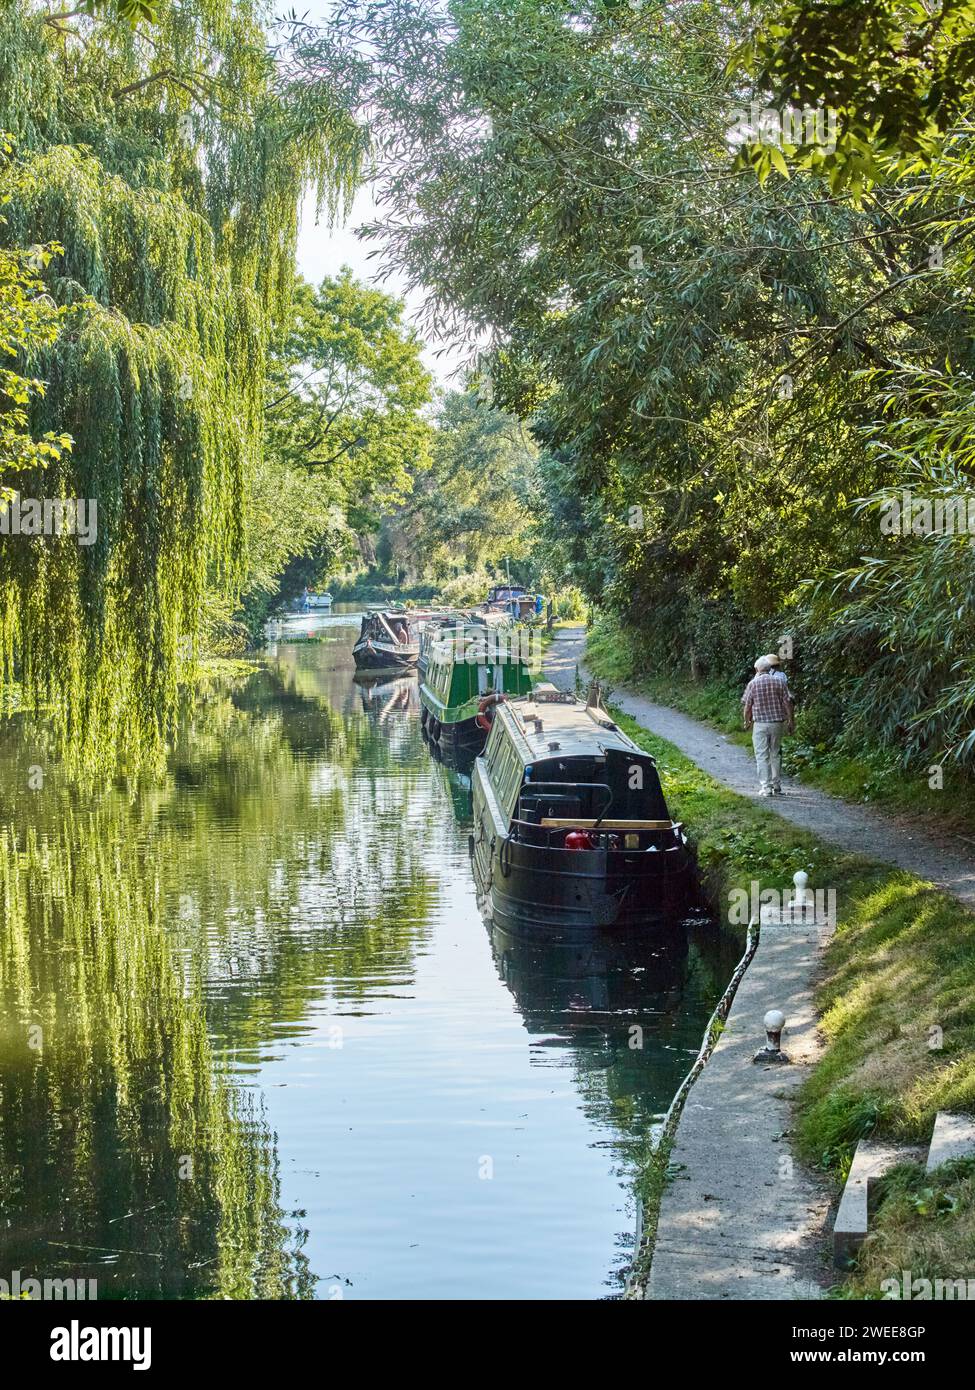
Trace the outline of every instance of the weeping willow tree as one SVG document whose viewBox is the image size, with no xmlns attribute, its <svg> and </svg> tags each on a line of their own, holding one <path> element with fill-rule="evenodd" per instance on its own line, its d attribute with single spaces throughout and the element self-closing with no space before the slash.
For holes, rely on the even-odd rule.
<svg viewBox="0 0 975 1390">
<path fill-rule="evenodd" d="M 0 247 L 0 507 L 10 501 L 12 475 L 32 463 L 43 464 L 48 459 L 57 457 L 71 442 L 65 437 L 34 438 L 30 430 L 29 407 L 32 399 L 44 393 L 44 383 L 36 378 L 28 378 L 15 368 L 20 360 L 32 350 L 50 347 L 57 339 L 59 314 L 37 272 L 49 263 L 57 248 L 38 246 L 27 248 Z M 22 188 L 11 158 L 13 146 L 8 136 L 0 131 L 0 209 L 7 207 Z M 7 223 L 0 212 L 0 228 Z"/>
<path fill-rule="evenodd" d="M 85 499 L 93 542 L 82 546 L 78 534 L 3 536 L 0 546 L 0 682 L 19 680 L 30 705 L 49 709 L 65 746 L 90 766 L 108 762 L 111 736 L 125 728 L 122 762 L 138 762 L 172 731 L 180 678 L 198 645 L 205 595 L 236 590 L 244 573 L 244 502 L 260 451 L 266 355 L 288 311 L 299 204 L 309 184 L 330 213 L 352 192 L 361 155 L 361 136 L 324 87 L 285 79 L 269 49 L 262 0 L 160 0 L 154 24 L 132 28 L 113 7 L 70 17 L 43 4 L 15 0 L 0 13 L 0 130 L 10 131 L 18 183 L 0 234 L 8 246 L 60 246 L 43 273 L 48 295 L 64 312 L 58 342 L 35 352 L 30 371 L 47 385 L 31 406 L 34 433 L 71 436 L 71 448 L 20 471 L 15 484 L 22 499 Z"/>
</svg>

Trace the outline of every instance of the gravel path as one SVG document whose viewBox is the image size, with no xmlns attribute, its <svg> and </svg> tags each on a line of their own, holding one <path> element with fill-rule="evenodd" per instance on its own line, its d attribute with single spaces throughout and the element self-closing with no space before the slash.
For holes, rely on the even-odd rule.
<svg viewBox="0 0 975 1390">
<path fill-rule="evenodd" d="M 763 803 L 780 817 L 831 842 L 876 860 L 894 864 L 954 895 L 970 908 L 975 908 L 975 853 L 960 853 L 961 840 L 952 836 L 946 845 L 924 831 L 905 828 L 880 814 L 786 778 L 783 797 L 769 799 Z M 703 770 L 739 794 L 758 797 L 754 763 L 748 750 L 730 741 L 728 737 L 678 711 L 621 688 L 613 688 L 611 702 L 654 733 L 672 742 Z M 544 663 L 547 676 L 563 688 L 573 688 L 577 673 L 584 679 L 588 678 L 583 665 L 585 633 L 582 627 L 562 630 L 548 650 Z"/>
</svg>

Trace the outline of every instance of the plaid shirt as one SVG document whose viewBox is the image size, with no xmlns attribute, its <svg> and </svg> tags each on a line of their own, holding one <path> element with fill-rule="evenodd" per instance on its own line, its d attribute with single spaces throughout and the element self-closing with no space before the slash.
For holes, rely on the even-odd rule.
<svg viewBox="0 0 975 1390">
<path fill-rule="evenodd" d="M 787 679 L 782 675 L 763 673 L 756 676 L 748 683 L 742 698 L 746 720 L 750 718 L 755 722 L 787 722 L 791 716 L 792 697 L 788 687 Z"/>
</svg>

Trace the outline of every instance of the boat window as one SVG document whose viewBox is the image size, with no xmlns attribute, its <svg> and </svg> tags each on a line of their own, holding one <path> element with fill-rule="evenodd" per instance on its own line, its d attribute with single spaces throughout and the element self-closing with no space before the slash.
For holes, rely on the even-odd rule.
<svg viewBox="0 0 975 1390">
<path fill-rule="evenodd" d="M 511 765 L 510 746 L 506 743 L 500 754 L 497 770 L 494 779 L 495 788 L 500 802 L 504 805 L 506 801 L 505 792 L 506 774 Z"/>
<path fill-rule="evenodd" d="M 510 739 L 506 738 L 503 742 L 497 760 L 497 766 L 492 778 L 499 802 L 506 815 L 510 816 L 514 809 L 523 776 L 523 764 L 521 758 Z"/>
<path fill-rule="evenodd" d="M 486 745 L 486 756 L 492 782 L 496 784 L 500 763 L 504 749 L 510 747 L 510 740 L 501 720 L 495 719 Z"/>
</svg>

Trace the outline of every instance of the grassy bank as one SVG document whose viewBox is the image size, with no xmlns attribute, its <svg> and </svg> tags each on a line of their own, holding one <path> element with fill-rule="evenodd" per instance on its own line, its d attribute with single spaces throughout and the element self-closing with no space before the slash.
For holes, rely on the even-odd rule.
<svg viewBox="0 0 975 1390">
<path fill-rule="evenodd" d="M 975 1109 L 975 918 L 952 899 L 910 875 L 835 849 L 716 783 L 670 743 L 650 733 L 617 709 L 613 712 L 621 727 L 656 758 L 672 813 L 690 828 L 713 901 L 725 916 L 732 889 L 789 887 L 795 869 L 806 868 L 812 887 L 836 889 L 838 924 L 817 992 L 826 1051 L 800 1092 L 793 1139 L 801 1160 L 828 1175 L 840 1190 L 857 1140 L 868 1134 L 927 1143 L 938 1109 Z M 923 1196 L 933 1184 L 910 1167 L 891 1178 L 857 1269 L 838 1279 L 837 1294 L 857 1298 L 881 1296 L 881 1282 L 909 1268 L 917 1278 L 975 1278 L 975 1181 L 971 1174 L 938 1175 L 933 1197 Z M 646 1152 L 639 1185 L 651 1226 L 665 1181 L 668 1155 Z"/>
<path fill-rule="evenodd" d="M 940 779 L 927 766 L 905 770 L 892 750 L 867 745 L 852 755 L 824 736 L 817 712 L 798 702 L 795 736 L 784 743 L 783 764 L 788 774 L 845 800 L 873 804 L 891 813 L 906 816 L 975 845 L 975 782 L 959 766 L 947 761 L 941 766 Z M 608 619 L 597 622 L 587 637 L 587 664 L 608 686 L 622 685 L 710 725 L 742 744 L 750 743 L 750 735 L 741 727 L 740 694 L 750 674 L 748 659 L 734 680 L 705 679 L 700 681 L 646 670 L 633 636 Z M 931 787 L 931 780 L 942 783 Z"/>
</svg>

